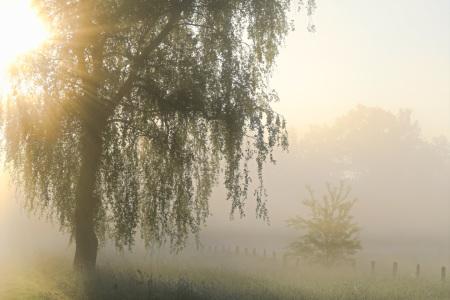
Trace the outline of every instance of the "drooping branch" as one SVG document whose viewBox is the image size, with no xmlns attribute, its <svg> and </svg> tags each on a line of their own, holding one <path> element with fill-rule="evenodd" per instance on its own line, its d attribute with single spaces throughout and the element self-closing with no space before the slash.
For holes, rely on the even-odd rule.
<svg viewBox="0 0 450 300">
<path fill-rule="evenodd" d="M 131 63 L 131 69 L 129 73 L 128 77 L 111 100 L 111 108 L 114 109 L 119 103 L 123 98 L 126 95 L 130 92 L 133 87 L 135 80 L 137 79 L 140 68 L 148 57 L 151 52 L 157 49 L 162 42 L 170 33 L 176 25 L 181 17 L 183 11 L 187 5 L 187 3 L 192 1 L 184 1 L 180 4 L 173 10 L 171 15 L 168 21 L 164 27 L 156 37 L 136 56 L 134 58 Z"/>
</svg>

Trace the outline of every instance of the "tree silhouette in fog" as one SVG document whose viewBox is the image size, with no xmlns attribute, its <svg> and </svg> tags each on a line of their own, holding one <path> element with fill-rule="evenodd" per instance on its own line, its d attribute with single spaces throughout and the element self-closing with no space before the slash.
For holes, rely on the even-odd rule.
<svg viewBox="0 0 450 300">
<path fill-rule="evenodd" d="M 358 250 L 362 249 L 359 237 L 360 228 L 353 221 L 353 216 L 349 213 L 357 199 L 349 200 L 347 198 L 351 190 L 350 186 L 346 188 L 344 182 L 341 182 L 339 187 L 332 186 L 328 183 L 326 184 L 328 195 L 324 195 L 320 200 L 316 198 L 312 189 L 309 185 L 305 186 L 310 196 L 301 202 L 310 209 L 310 214 L 308 219 L 299 216 L 286 220 L 287 225 L 296 229 L 304 233 L 298 239 L 287 246 L 287 256 L 300 257 L 311 263 L 317 263 L 329 267 L 341 262 L 347 262 L 351 260 L 351 256 L 355 254 Z"/>
<path fill-rule="evenodd" d="M 208 202 L 213 185 L 217 182 L 221 164 L 224 160 L 224 182 L 231 205 L 231 213 L 238 212 L 242 215 L 248 193 L 250 177 L 247 161 L 256 160 L 259 185 L 254 192 L 257 203 L 256 215 L 263 218 L 267 215 L 262 177 L 263 163 L 272 158 L 273 147 L 288 145 L 284 119 L 271 109 L 270 103 L 278 99 L 276 93 L 265 86 L 266 79 L 273 68 L 278 49 L 291 26 L 286 15 L 292 1 L 258 0 L 246 1 L 176 0 L 65 1 L 55 0 L 34 0 L 34 4 L 49 28 L 52 38 L 43 45 L 42 50 L 20 58 L 11 69 L 13 88 L 2 116 L 7 164 L 25 197 L 25 206 L 34 211 L 42 211 L 49 219 L 57 220 L 61 230 L 69 232 L 76 242 L 74 267 L 94 267 L 96 261 L 98 242 L 112 238 L 118 248 L 131 247 L 138 230 L 147 244 L 169 242 L 174 250 L 182 248 L 191 232 L 196 236 L 209 213 Z M 308 1 L 308 15 L 314 10 L 314 1 Z"/>
<path fill-rule="evenodd" d="M 381 179 L 387 175 L 396 176 L 398 180 L 408 181 L 414 178 L 435 176 L 431 174 L 442 173 L 449 165 L 450 149 L 448 141 L 444 136 L 437 137 L 430 141 L 425 140 L 421 135 L 420 128 L 418 122 L 411 119 L 411 110 L 400 110 L 397 115 L 380 108 L 358 105 L 356 109 L 351 110 L 345 115 L 336 119 L 332 125 L 312 126 L 302 139 L 296 151 L 301 155 L 301 159 L 314 167 L 321 176 L 329 176 L 337 178 L 351 178 L 370 181 Z"/>
<path fill-rule="evenodd" d="M 293 206 L 298 193 L 293 187 L 308 184 L 315 186 L 325 181 L 336 182 L 343 179 L 352 186 L 352 191 L 361 198 L 354 210 L 365 229 L 362 237 L 366 247 L 377 247 L 381 244 L 402 247 L 408 245 L 420 248 L 441 246 L 448 235 L 448 203 L 450 187 L 450 145 L 446 136 L 428 137 L 421 135 L 419 122 L 414 120 L 410 111 L 402 110 L 396 113 L 384 109 L 359 105 L 329 124 L 312 126 L 297 142 L 291 138 L 289 155 L 281 155 L 276 167 L 268 177 L 267 182 L 277 180 L 277 186 L 267 186 L 274 197 L 285 197 Z M 421 244 L 421 239 L 429 241 Z M 271 192 L 277 189 L 281 192 Z"/>
</svg>

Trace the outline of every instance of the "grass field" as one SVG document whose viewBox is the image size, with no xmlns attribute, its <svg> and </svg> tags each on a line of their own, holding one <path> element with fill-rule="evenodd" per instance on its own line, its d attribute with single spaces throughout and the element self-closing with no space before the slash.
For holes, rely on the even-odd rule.
<svg viewBox="0 0 450 300">
<path fill-rule="evenodd" d="M 169 256 L 160 256 L 138 262 L 126 262 L 116 259 L 102 259 L 96 273 L 90 282 L 96 287 L 95 293 L 99 299 L 347 299 L 450 299 L 450 281 L 442 283 L 438 275 L 424 275 L 419 279 L 406 275 L 399 275 L 395 280 L 390 276 L 380 275 L 372 276 L 362 272 L 347 270 L 322 270 L 305 267 L 284 267 L 279 263 L 258 259 L 237 257 L 230 255 L 191 255 L 182 259 Z M 46 257 L 37 262 L 0 269 L 0 299 L 87 299 L 85 284 L 87 280 L 73 273 L 70 260 Z"/>
</svg>

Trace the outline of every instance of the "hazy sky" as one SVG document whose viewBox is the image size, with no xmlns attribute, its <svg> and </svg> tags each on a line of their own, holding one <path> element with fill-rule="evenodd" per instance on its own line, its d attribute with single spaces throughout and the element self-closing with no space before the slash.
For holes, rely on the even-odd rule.
<svg viewBox="0 0 450 300">
<path fill-rule="evenodd" d="M 313 34 L 306 30 L 308 19 L 303 12 L 294 14 L 296 30 L 289 35 L 278 59 L 278 65 L 274 76 L 270 81 L 271 87 L 278 91 L 281 101 L 275 105 L 276 109 L 288 119 L 288 125 L 296 127 L 301 133 L 307 124 L 329 122 L 353 108 L 359 103 L 369 106 L 376 106 L 396 112 L 401 108 L 409 108 L 413 110 L 413 117 L 420 121 L 424 136 L 433 136 L 443 134 L 450 136 L 450 1 L 446 0 L 425 1 L 409 0 L 357 0 L 325 1 L 317 0 L 317 9 L 313 19 L 317 31 Z"/>
</svg>

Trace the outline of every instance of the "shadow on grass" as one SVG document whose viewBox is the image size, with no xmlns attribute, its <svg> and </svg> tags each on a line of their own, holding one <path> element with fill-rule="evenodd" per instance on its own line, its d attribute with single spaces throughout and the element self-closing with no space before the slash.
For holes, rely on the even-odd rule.
<svg viewBox="0 0 450 300">
<path fill-rule="evenodd" d="M 184 299 L 245 299 L 249 298 L 254 299 L 279 299 L 279 296 L 267 288 L 271 283 L 262 284 L 258 281 L 258 289 L 251 288 L 256 284 L 249 277 L 237 274 L 230 276 L 230 274 L 224 276 L 222 282 L 215 269 L 216 274 L 212 277 L 200 279 L 206 275 L 202 274 L 185 273 L 177 274 L 173 277 L 169 274 L 149 274 L 138 269 L 134 270 L 115 270 L 111 268 L 98 268 L 95 275 L 90 278 L 83 278 L 81 281 L 83 287 L 82 296 L 78 293 L 77 297 L 81 296 L 85 299 Z M 252 294 L 248 294 L 250 290 Z"/>
</svg>

